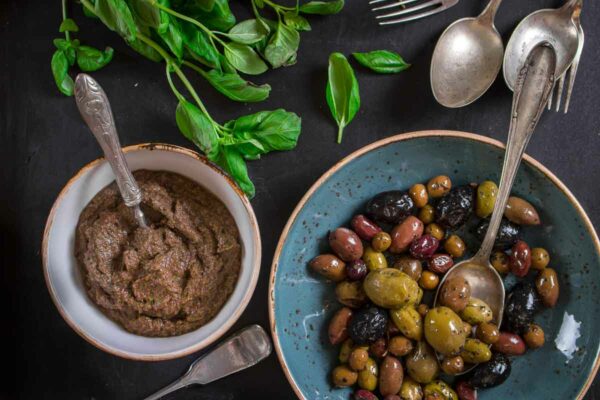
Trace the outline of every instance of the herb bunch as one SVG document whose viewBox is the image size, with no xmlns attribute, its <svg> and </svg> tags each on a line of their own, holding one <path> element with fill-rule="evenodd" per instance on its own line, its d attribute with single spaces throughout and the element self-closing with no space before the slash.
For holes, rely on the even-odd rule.
<svg viewBox="0 0 600 400">
<path fill-rule="evenodd" d="M 240 74 L 258 75 L 269 69 L 268 65 L 275 68 L 294 64 L 300 40 L 299 31 L 310 30 L 310 24 L 301 14 L 331 14 L 339 12 L 343 8 L 344 0 L 312 1 L 301 5 L 297 0 L 295 7 L 282 6 L 269 0 L 250 0 L 256 18 L 237 23 L 227 0 L 80 0 L 86 15 L 98 19 L 106 26 L 120 35 L 131 48 L 150 60 L 165 62 L 165 75 L 171 89 L 178 100 L 176 121 L 180 131 L 206 154 L 209 159 L 224 168 L 250 197 L 254 196 L 255 188 L 248 175 L 246 161 L 259 159 L 261 155 L 274 151 L 291 150 L 296 146 L 301 128 L 301 119 L 294 113 L 283 110 L 263 111 L 221 124 L 213 119 L 186 75 L 188 70 L 200 75 L 222 94 L 237 102 L 258 102 L 268 98 L 271 88 L 268 84 L 257 85 L 243 78 Z M 62 0 L 63 18 L 59 31 L 64 33 L 64 38 L 55 39 L 56 50 L 51 61 L 52 72 L 59 90 L 66 95 L 73 95 L 73 81 L 68 69 L 76 64 L 83 71 L 95 71 L 110 63 L 114 52 L 109 46 L 103 51 L 82 44 L 71 36 L 79 30 L 75 22 L 66 15 L 66 0 Z M 258 10 L 270 7 L 277 19 L 272 20 L 262 16 Z M 173 74 L 182 83 L 189 99 L 175 85 Z"/>
</svg>

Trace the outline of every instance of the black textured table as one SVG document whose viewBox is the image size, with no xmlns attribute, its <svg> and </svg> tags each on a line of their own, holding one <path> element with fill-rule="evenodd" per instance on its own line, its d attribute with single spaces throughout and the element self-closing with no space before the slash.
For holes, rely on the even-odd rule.
<svg viewBox="0 0 600 400">
<path fill-rule="evenodd" d="M 2 318 L 3 345 L 15 359 L 2 359 L 9 371 L 0 387 L 0 397 L 83 399 L 138 399 L 178 377 L 199 354 L 168 362 L 151 363 L 127 361 L 100 351 L 79 337 L 62 319 L 50 299 L 43 279 L 39 247 L 47 214 L 59 190 L 80 167 L 100 155 L 100 150 L 79 116 L 73 99 L 61 96 L 54 86 L 49 64 L 60 19 L 60 2 L 1 0 L 0 9 L 0 156 L 2 162 L 0 195 L 3 312 L 10 316 Z M 255 322 L 268 328 L 267 294 L 270 263 L 279 235 L 293 208 L 312 183 L 339 159 L 362 146 L 396 133 L 436 128 L 469 131 L 505 140 L 512 97 L 501 78 L 476 104 L 457 110 L 444 109 L 435 102 L 429 87 L 429 64 L 436 38 L 449 23 L 461 17 L 478 14 L 486 1 L 465 0 L 445 13 L 415 23 L 383 29 L 376 26 L 365 0 L 350 0 L 340 16 L 310 18 L 314 30 L 303 34 L 297 66 L 271 71 L 255 80 L 272 84 L 271 98 L 262 103 L 248 105 L 230 102 L 199 78 L 193 81 L 214 117 L 221 122 L 255 111 L 282 107 L 303 117 L 303 130 L 297 149 L 291 152 L 272 154 L 248 166 L 258 191 L 253 203 L 261 228 L 264 248 L 261 276 L 251 303 L 232 331 Z M 600 67 L 600 8 L 596 2 L 586 1 L 582 19 L 587 39 L 569 115 L 545 113 L 528 152 L 552 170 L 574 192 L 596 225 L 600 223 Z M 79 39 L 99 47 L 110 45 L 116 50 L 112 64 L 94 75 L 101 83 L 111 100 L 123 145 L 156 141 L 191 146 L 176 129 L 174 114 L 176 103 L 164 78 L 164 65 L 144 60 L 125 45 L 122 39 L 97 22 L 83 17 L 79 7 L 71 6 L 81 28 Z M 327 58 L 332 51 L 353 52 L 382 48 L 400 52 L 414 67 L 396 76 L 379 76 L 356 67 L 363 105 L 354 122 L 347 128 L 342 146 L 334 143 L 336 129 L 324 99 Z M 258 366 L 203 388 L 193 387 L 169 397 L 175 399 L 290 399 L 294 397 L 274 354 Z M 506 41 L 517 22 L 535 9 L 558 6 L 559 0 L 506 0 L 500 9 L 496 25 Z M 242 18 L 250 14 L 247 0 L 233 0 L 235 13 Z M 600 399 L 600 385 L 597 380 L 585 399 Z"/>
</svg>

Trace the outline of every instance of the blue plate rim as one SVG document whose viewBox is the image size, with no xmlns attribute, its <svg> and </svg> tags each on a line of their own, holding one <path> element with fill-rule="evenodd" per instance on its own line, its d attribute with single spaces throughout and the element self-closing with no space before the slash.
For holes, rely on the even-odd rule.
<svg viewBox="0 0 600 400">
<path fill-rule="evenodd" d="M 502 142 L 482 135 L 460 131 L 444 130 L 424 130 L 399 134 L 374 142 L 355 151 L 338 161 L 329 169 L 311 186 L 298 203 L 289 218 L 280 236 L 273 258 L 269 280 L 269 296 L 268 301 L 270 328 L 276 354 L 283 371 L 297 397 L 302 400 L 306 400 L 288 367 L 279 340 L 275 317 L 275 279 L 282 250 L 290 230 L 298 215 L 314 192 L 335 173 L 355 159 L 369 152 L 393 143 L 429 137 L 447 137 L 471 140 L 494 146 L 501 149 L 506 148 Z M 596 251 L 600 256 L 600 241 L 589 217 L 577 199 L 563 182 L 544 165 L 529 155 L 524 154 L 523 160 L 534 168 L 538 170 L 560 189 L 577 211 L 584 222 L 585 226 L 595 245 Z M 600 346 L 596 350 L 596 359 L 593 367 L 586 381 L 575 400 L 582 400 L 594 380 L 600 366 Z"/>
</svg>

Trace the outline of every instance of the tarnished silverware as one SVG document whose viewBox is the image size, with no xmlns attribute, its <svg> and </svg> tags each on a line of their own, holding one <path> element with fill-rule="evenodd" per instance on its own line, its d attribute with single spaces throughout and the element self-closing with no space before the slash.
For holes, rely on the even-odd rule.
<svg viewBox="0 0 600 400">
<path fill-rule="evenodd" d="M 375 5 L 372 11 L 377 12 L 385 10 L 390 10 L 396 8 L 401 8 L 397 11 L 394 11 L 376 16 L 376 19 L 380 20 L 379 25 L 387 25 L 407 22 L 412 21 L 439 13 L 457 4 L 460 0 L 371 0 L 368 4 Z"/>
</svg>

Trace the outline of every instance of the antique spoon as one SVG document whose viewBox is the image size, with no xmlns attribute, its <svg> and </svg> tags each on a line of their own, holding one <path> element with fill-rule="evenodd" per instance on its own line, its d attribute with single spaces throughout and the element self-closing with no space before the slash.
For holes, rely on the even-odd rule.
<svg viewBox="0 0 600 400">
<path fill-rule="evenodd" d="M 515 29 L 507 45 L 504 57 L 503 73 L 507 85 L 512 90 L 515 86 L 520 67 L 533 47 L 542 42 L 547 41 L 554 47 L 557 56 L 556 77 L 561 77 L 572 63 L 577 53 L 579 42 L 578 28 L 573 20 L 573 14 L 582 8 L 582 0 L 568 0 L 560 9 L 545 9 L 536 11 L 525 18 Z"/>
<path fill-rule="evenodd" d="M 126 205 L 132 209 L 138 225 L 143 228 L 149 227 L 140 206 L 142 194 L 133 176 L 122 151 L 109 101 L 101 86 L 89 75 L 81 73 L 76 77 L 74 91 L 77 105 L 82 117 L 99 143 L 109 164 L 113 170 L 119 190 Z"/>
<path fill-rule="evenodd" d="M 549 95 L 554 83 L 556 66 L 556 54 L 552 46 L 546 42 L 535 47 L 530 53 L 520 71 L 513 99 L 511 121 L 498 194 L 487 232 L 479 250 L 471 259 L 460 262 L 448 271 L 440 283 L 433 303 L 437 307 L 440 290 L 450 277 L 461 277 L 469 282 L 471 289 L 471 295 L 486 302 L 493 311 L 493 322 L 500 327 L 502 321 L 505 295 L 503 280 L 490 263 L 490 257 L 505 208 L 525 149 L 530 139 L 548 100 Z"/>
<path fill-rule="evenodd" d="M 184 387 L 195 384 L 205 385 L 212 382 L 255 365 L 271 354 L 272 348 L 270 338 L 260 325 L 251 325 L 232 336 L 206 355 L 196 360 L 185 374 L 179 379 L 144 400 L 156 400 L 172 392 Z"/>
<path fill-rule="evenodd" d="M 439 103 L 450 108 L 463 107 L 475 101 L 487 91 L 496 78 L 502 65 L 504 49 L 502 39 L 494 24 L 495 15 L 502 0 L 492 0 L 477 18 L 465 18 L 458 20 L 452 24 L 443 32 L 436 45 L 433 55 L 430 74 L 431 84 L 434 96 Z"/>
</svg>

